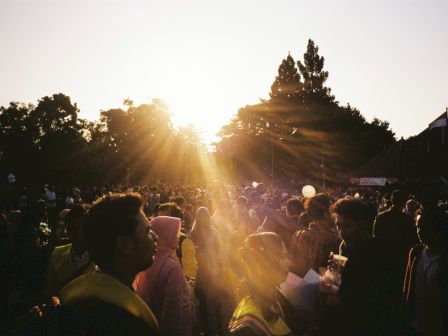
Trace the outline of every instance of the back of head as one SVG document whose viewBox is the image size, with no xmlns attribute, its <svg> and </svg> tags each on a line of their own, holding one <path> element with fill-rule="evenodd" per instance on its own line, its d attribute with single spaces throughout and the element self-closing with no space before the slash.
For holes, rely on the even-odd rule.
<svg viewBox="0 0 448 336">
<path fill-rule="evenodd" d="M 368 204 L 364 200 L 351 198 L 346 197 L 340 199 L 333 205 L 331 209 L 333 214 L 336 214 L 342 216 L 347 219 L 353 221 L 362 225 L 362 227 L 368 230 L 370 225 L 368 225 L 372 218 L 370 208 Z"/>
<path fill-rule="evenodd" d="M 116 241 L 118 236 L 123 235 L 129 236 L 133 234 L 138 222 L 136 218 L 142 208 L 143 202 L 141 196 L 135 193 L 121 194 L 118 193 L 114 194 L 109 194 L 101 198 L 95 202 L 89 212 L 84 226 L 85 238 L 87 249 L 93 261 L 101 267 L 106 266 L 113 262 L 117 256 L 117 252 Z"/>
<path fill-rule="evenodd" d="M 391 199 L 392 205 L 401 209 L 402 208 L 403 208 L 405 204 L 407 199 L 407 194 L 400 190 L 395 190 L 392 192 Z"/>
<path fill-rule="evenodd" d="M 406 208 L 408 212 L 408 213 L 412 214 L 416 212 L 419 209 L 420 205 L 416 200 L 412 199 L 411 199 L 406 202 Z"/>
<path fill-rule="evenodd" d="M 303 212 L 303 205 L 301 201 L 297 198 L 292 198 L 288 200 L 286 204 L 286 208 L 287 214 L 289 217 L 298 216 Z"/>
<path fill-rule="evenodd" d="M 186 203 L 185 199 L 183 198 L 185 197 L 180 196 L 175 198 L 174 202 L 177 206 L 181 208 L 185 207 Z"/>
<path fill-rule="evenodd" d="M 67 226 L 67 229 L 70 233 L 73 229 L 74 225 L 76 225 L 78 221 L 87 215 L 87 211 L 88 209 L 86 205 L 76 205 L 66 213 L 64 220 L 64 221 Z"/>
<path fill-rule="evenodd" d="M 167 216 L 174 217 L 182 219 L 182 210 L 174 203 L 164 203 L 159 206 L 158 213 L 157 211 L 158 216 Z"/>
<path fill-rule="evenodd" d="M 313 221 L 325 220 L 329 214 L 330 208 L 332 204 L 332 201 L 329 195 L 324 193 L 319 193 L 308 200 L 306 204 L 306 208 L 307 212 L 310 216 Z"/>
<path fill-rule="evenodd" d="M 273 266 L 277 264 L 282 251 L 282 247 L 283 243 L 281 238 L 276 233 L 270 232 L 263 232 L 261 233 L 252 234 L 247 237 L 243 243 L 243 247 L 240 249 L 240 253 L 243 263 L 248 265 L 250 267 L 257 268 L 262 267 L 267 271 Z"/>
<path fill-rule="evenodd" d="M 157 216 L 169 216 L 171 212 L 172 204 L 173 203 L 162 203 L 164 204 L 159 204 L 156 210 Z"/>
</svg>

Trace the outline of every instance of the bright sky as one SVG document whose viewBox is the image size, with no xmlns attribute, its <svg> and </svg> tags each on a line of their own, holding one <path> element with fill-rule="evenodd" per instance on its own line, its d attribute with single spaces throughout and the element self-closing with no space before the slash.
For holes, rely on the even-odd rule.
<svg viewBox="0 0 448 336">
<path fill-rule="evenodd" d="M 83 118 L 99 119 L 99 110 L 122 106 L 123 99 L 128 97 L 138 104 L 160 97 L 169 104 L 175 125 L 193 124 L 202 131 L 203 136 L 209 143 L 217 131 L 243 106 L 267 97 L 279 65 L 288 52 L 297 60 L 302 58 L 309 37 L 315 41 L 326 61 L 325 67 L 330 73 L 328 84 L 339 101 L 357 107 L 369 121 L 375 116 L 389 121 L 397 135 L 405 137 L 419 133 L 448 106 L 448 0 L 326 0 L 222 0 L 140 0 L 107 1 L 89 0 L 0 0 L 0 105 L 7 105 L 11 100 L 36 103 L 38 98 L 60 92 L 67 94 L 78 104 Z"/>
</svg>

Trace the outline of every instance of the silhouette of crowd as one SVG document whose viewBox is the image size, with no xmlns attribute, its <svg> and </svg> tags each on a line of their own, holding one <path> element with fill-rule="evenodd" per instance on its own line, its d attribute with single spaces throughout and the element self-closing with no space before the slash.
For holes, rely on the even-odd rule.
<svg viewBox="0 0 448 336">
<path fill-rule="evenodd" d="M 206 187 L 156 185 L 148 186 L 59 187 L 47 185 L 37 188 L 17 189 L 13 180 L 2 195 L 0 225 L 1 271 L 1 330 L 8 335 L 324 335 L 448 335 L 448 193 L 419 197 L 405 188 L 395 190 L 339 188 L 304 197 L 295 186 L 268 186 L 264 183 L 236 186 L 218 182 Z"/>
</svg>

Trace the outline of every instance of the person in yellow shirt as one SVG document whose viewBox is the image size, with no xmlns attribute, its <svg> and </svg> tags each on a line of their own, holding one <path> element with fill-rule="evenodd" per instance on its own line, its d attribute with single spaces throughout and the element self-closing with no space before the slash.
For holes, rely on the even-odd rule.
<svg viewBox="0 0 448 336">
<path fill-rule="evenodd" d="M 240 250 L 243 272 L 245 279 L 245 289 L 246 295 L 242 298 L 234 312 L 228 327 L 230 335 L 245 336 L 249 335 L 270 336 L 285 336 L 302 334 L 295 322 L 300 319 L 291 308 L 278 290 L 279 284 L 285 281 L 289 266 L 285 245 L 277 234 L 270 232 L 265 232 L 249 235 Z"/>
<path fill-rule="evenodd" d="M 109 194 L 95 202 L 89 212 L 83 228 L 86 248 L 96 265 L 95 272 L 88 273 L 77 278 L 66 285 L 59 293 L 60 302 L 67 313 L 65 317 L 65 327 L 70 335 L 115 335 L 120 336 L 137 335 L 148 336 L 160 334 L 157 320 L 149 307 L 132 289 L 132 284 L 137 274 L 152 266 L 157 249 L 157 236 L 151 229 L 151 225 L 143 211 L 143 199 L 139 194 L 129 193 L 127 194 Z"/>
<path fill-rule="evenodd" d="M 87 207 L 83 205 L 77 205 L 67 213 L 64 220 L 67 227 L 68 236 L 71 243 L 66 245 L 56 247 L 51 256 L 47 276 L 47 291 L 50 296 L 56 296 L 63 286 L 72 280 L 83 274 L 93 271 L 95 266 L 91 261 L 89 255 L 86 251 L 82 235 L 83 233 L 83 226 L 87 212 Z"/>
</svg>

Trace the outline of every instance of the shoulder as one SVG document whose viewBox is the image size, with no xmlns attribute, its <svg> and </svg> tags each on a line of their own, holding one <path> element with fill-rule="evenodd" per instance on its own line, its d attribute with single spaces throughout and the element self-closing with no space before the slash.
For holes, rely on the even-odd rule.
<svg viewBox="0 0 448 336">
<path fill-rule="evenodd" d="M 376 217 L 377 221 L 379 219 L 383 219 L 391 215 L 391 209 L 388 209 L 378 213 Z"/>
<path fill-rule="evenodd" d="M 418 244 L 416 245 L 410 249 L 409 253 L 409 257 L 411 258 L 415 258 L 420 256 L 424 248 L 424 245 L 422 244 Z"/>
<path fill-rule="evenodd" d="M 69 254 L 71 251 L 72 245 L 70 242 L 70 244 L 59 246 L 55 247 L 55 248 L 52 253 L 52 258 L 61 256 L 65 254 Z"/>
<path fill-rule="evenodd" d="M 86 334 L 99 335 L 104 335 L 108 334 L 115 335 L 159 335 L 156 325 L 151 326 L 142 319 L 116 305 L 105 302 L 95 299 L 87 299 L 65 308 L 67 312 L 67 325 L 71 334 L 78 335 Z"/>
<path fill-rule="evenodd" d="M 170 257 L 168 258 L 167 258 L 162 268 L 163 269 L 163 273 L 167 274 L 168 277 L 182 277 L 183 279 L 183 270 L 181 264 L 176 260 L 171 257 Z"/>
</svg>

